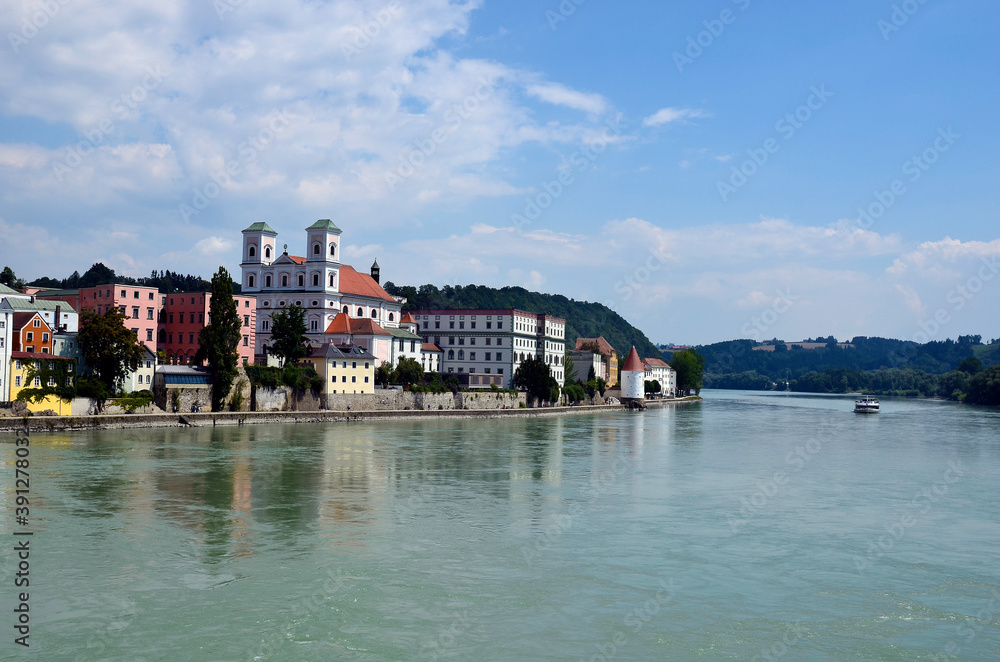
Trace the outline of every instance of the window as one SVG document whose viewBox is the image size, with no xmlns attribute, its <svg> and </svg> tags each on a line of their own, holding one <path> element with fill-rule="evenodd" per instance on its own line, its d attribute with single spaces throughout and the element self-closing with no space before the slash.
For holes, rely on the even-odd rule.
<svg viewBox="0 0 1000 662">
<path fill-rule="evenodd" d="M 496 354 L 496 361 L 502 361 L 502 353 L 498 352 Z M 500 369 L 499 374 L 502 374 L 502 369 Z"/>
<path fill-rule="evenodd" d="M 458 360 L 463 360 L 465 359 L 465 355 L 464 350 L 459 350 L 458 355 Z"/>
<path fill-rule="evenodd" d="M 454 350 L 449 350 L 448 353 L 448 359 L 450 360 L 454 360 L 455 356 L 455 354 Z"/>
<path fill-rule="evenodd" d="M 369 378 L 370 377 L 366 376 L 364 378 L 364 383 L 369 383 Z"/>
<path fill-rule="evenodd" d="M 250 245 L 248 251 L 248 255 L 251 259 L 252 258 L 256 256 L 256 248 L 254 245 Z"/>
<path fill-rule="evenodd" d="M 359 317 L 363 317 L 364 313 L 363 314 L 363 310 L 360 306 L 357 310 L 357 316 Z"/>
<path fill-rule="evenodd" d="M 264 253 L 265 260 L 266 259 L 270 259 L 271 257 L 271 250 L 270 246 L 265 246 Z"/>
<path fill-rule="evenodd" d="M 441 322 L 437 321 L 435 323 L 435 329 L 439 329 L 440 327 L 440 323 Z"/>
<path fill-rule="evenodd" d="M 364 364 L 364 368 L 367 370 L 369 367 L 369 362 L 366 361 Z"/>
<path fill-rule="evenodd" d="M 249 274 L 251 275 L 248 275 L 248 279 L 247 283 L 249 288 L 254 288 L 255 278 L 253 274 Z"/>
<path fill-rule="evenodd" d="M 48 384 L 46 384 L 50 387 L 54 387 L 55 385 L 55 380 L 53 376 L 50 376 L 48 380 Z"/>
<path fill-rule="evenodd" d="M 138 306 L 133 306 L 132 309 L 132 318 L 134 319 L 138 319 L 139 317 L 139 310 L 140 310 Z"/>
<path fill-rule="evenodd" d="M 318 326 L 319 322 L 316 320 L 311 320 L 310 323 L 310 329 L 314 332 L 318 330 Z"/>
<path fill-rule="evenodd" d="M 465 323 L 466 322 L 463 321 L 459 322 L 459 327 L 460 329 L 464 329 L 465 327 Z"/>
<path fill-rule="evenodd" d="M 153 293 L 152 291 L 148 293 L 148 300 L 153 301 L 154 299 L 154 291 Z"/>
<path fill-rule="evenodd" d="M 491 368 L 487 368 L 489 367 L 485 368 L 485 374 L 490 374 L 491 372 Z"/>
<path fill-rule="evenodd" d="M 20 387 L 22 378 L 19 374 L 18 376 L 15 377 L 15 385 L 16 387 Z"/>
<path fill-rule="evenodd" d="M 469 359 L 471 361 L 475 361 L 476 359 L 476 352 L 470 352 Z"/>
<path fill-rule="evenodd" d="M 424 329 L 428 329 L 428 322 L 424 320 L 422 328 Z"/>
<path fill-rule="evenodd" d="M 453 321 L 448 324 L 450 324 L 449 328 L 452 329 L 456 328 L 455 327 L 455 323 Z"/>
<path fill-rule="evenodd" d="M 504 369 L 502 368 L 498 368 L 497 370 L 497 374 L 499 375 L 503 375 L 504 373 Z"/>
<path fill-rule="evenodd" d="M 485 361 L 490 361 L 491 359 L 491 354 L 490 352 L 486 352 L 485 355 Z"/>
<path fill-rule="evenodd" d="M 492 322 L 488 321 L 486 323 L 486 327 L 487 329 L 491 329 L 492 327 Z"/>
<path fill-rule="evenodd" d="M 133 298 L 135 299 L 139 299 L 139 291 L 137 290 L 133 292 Z"/>
<path fill-rule="evenodd" d="M 297 277 L 297 283 L 300 288 L 304 285 L 304 275 L 300 274 Z"/>
<path fill-rule="evenodd" d="M 28 331 L 26 335 L 26 341 L 31 342 L 33 341 L 33 332 Z"/>
<path fill-rule="evenodd" d="M 356 376 L 352 376 L 351 379 L 352 383 L 356 383 L 357 382 L 357 378 Z"/>
<path fill-rule="evenodd" d="M 465 343 L 465 338 L 463 337 L 459 337 L 458 342 L 459 345 L 464 345 Z"/>
<path fill-rule="evenodd" d="M 377 312 L 376 310 L 372 310 L 371 315 L 372 319 L 377 319 Z"/>
<path fill-rule="evenodd" d="M 249 343 L 249 336 L 247 335 L 243 335 L 243 345 L 244 347 L 248 347 Z"/>
<path fill-rule="evenodd" d="M 36 387 L 40 387 L 41 385 L 41 380 L 39 376 L 34 377 L 34 386 Z"/>
<path fill-rule="evenodd" d="M 330 245 L 330 249 L 329 253 L 331 257 L 336 255 L 335 254 L 335 248 L 336 248 L 335 244 L 331 243 Z"/>
<path fill-rule="evenodd" d="M 283 287 L 287 287 L 288 283 L 288 279 L 287 275 L 282 275 L 281 278 L 281 286 Z"/>
<path fill-rule="evenodd" d="M 473 321 L 471 323 L 471 329 L 475 329 L 476 327 L 476 323 L 477 322 Z"/>
<path fill-rule="evenodd" d="M 319 283 L 319 275 L 317 274 L 313 274 L 312 283 L 313 287 L 317 287 Z"/>
<path fill-rule="evenodd" d="M 470 345 L 475 345 L 476 343 L 476 338 L 474 337 L 472 338 L 470 338 Z"/>
<path fill-rule="evenodd" d="M 488 346 L 491 345 L 491 338 L 487 337 L 485 340 L 485 344 Z"/>
<path fill-rule="evenodd" d="M 127 296 L 126 290 L 121 290 L 121 298 L 126 298 Z"/>
<path fill-rule="evenodd" d="M 342 383 L 346 383 L 347 379 L 347 376 L 345 375 L 341 378 Z"/>
<path fill-rule="evenodd" d="M 153 341 L 153 330 L 151 329 L 147 329 L 146 332 L 146 340 L 149 341 Z"/>
<path fill-rule="evenodd" d="M 448 344 L 450 345 L 454 345 L 455 343 L 455 337 L 453 336 L 449 336 L 448 339 Z"/>
<path fill-rule="evenodd" d="M 40 327 L 40 320 L 36 319 L 34 319 L 33 322 L 33 327 L 38 328 Z"/>
<path fill-rule="evenodd" d="M 321 249 L 319 244 L 315 244 L 313 247 L 313 255 L 318 256 L 321 254 Z"/>
<path fill-rule="evenodd" d="M 498 320 L 497 325 L 497 329 L 502 329 L 503 327 L 503 322 Z"/>
<path fill-rule="evenodd" d="M 173 342 L 173 335 L 172 333 L 168 333 L 168 341 L 167 339 L 168 344 L 172 344 Z"/>
<path fill-rule="evenodd" d="M 266 275 L 265 278 L 265 286 L 266 288 L 270 288 L 272 283 L 272 280 L 270 275 Z"/>
<path fill-rule="evenodd" d="M 120 310 L 121 315 L 125 316 L 126 314 L 126 305 L 125 307 L 124 305 L 119 307 L 119 312 Z"/>
<path fill-rule="evenodd" d="M 345 314 L 347 314 L 349 313 L 348 308 L 346 305 L 343 308 L 342 312 Z"/>
<path fill-rule="evenodd" d="M 151 381 L 151 375 L 148 375 L 147 373 L 145 380 L 146 378 L 146 382 L 148 385 Z"/>
<path fill-rule="evenodd" d="M 416 352 L 415 341 L 416 340 L 411 340 L 410 347 L 410 351 L 412 352 Z"/>
<path fill-rule="evenodd" d="M 269 321 L 267 320 L 263 320 L 262 323 L 262 330 L 266 332 L 269 328 Z"/>
<path fill-rule="evenodd" d="M 501 346 L 502 344 L 502 340 L 501 338 L 497 338 L 496 340 L 496 344 L 497 346 Z"/>
<path fill-rule="evenodd" d="M 390 321 L 390 322 L 394 321 L 394 314 L 390 312 L 388 315 L 388 321 Z"/>
<path fill-rule="evenodd" d="M 153 320 L 154 318 L 154 309 L 151 307 L 147 307 L 147 319 L 149 320 Z"/>
</svg>

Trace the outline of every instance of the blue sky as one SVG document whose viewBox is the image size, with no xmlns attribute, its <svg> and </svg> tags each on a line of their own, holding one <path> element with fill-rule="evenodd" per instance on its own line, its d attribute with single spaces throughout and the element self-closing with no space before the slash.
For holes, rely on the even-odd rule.
<svg viewBox="0 0 1000 662">
<path fill-rule="evenodd" d="M 997 129 L 1000 5 L 985 1 L 765 3 L 754 0 L 665 3 L 429 1 L 280 2 L 233 0 L 152 7 L 144 2 L 40 4 L 2 1 L 0 69 L 0 260 L 25 278 L 66 275 L 101 260 L 122 274 L 145 275 L 155 268 L 210 275 L 221 264 L 238 275 L 240 229 L 266 220 L 297 253 L 313 220 L 331 217 L 344 231 L 344 260 L 364 270 L 377 256 L 384 278 L 400 283 L 516 285 L 608 304 L 659 342 L 701 343 L 736 338 L 878 335 L 923 340 L 977 333 L 995 338 L 1000 306 Z"/>
</svg>

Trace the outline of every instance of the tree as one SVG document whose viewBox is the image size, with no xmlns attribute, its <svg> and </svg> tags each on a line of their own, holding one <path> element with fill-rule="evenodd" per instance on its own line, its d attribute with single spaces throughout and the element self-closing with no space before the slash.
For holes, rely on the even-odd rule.
<svg viewBox="0 0 1000 662">
<path fill-rule="evenodd" d="M 656 394 L 661 392 L 662 388 L 658 380 L 644 380 L 644 389 L 645 393 L 650 394 Z"/>
<path fill-rule="evenodd" d="M 673 354 L 670 364 L 677 374 L 677 387 L 679 391 L 685 392 L 689 390 L 695 390 L 696 394 L 702 387 L 702 380 L 705 364 L 705 358 L 693 349 L 685 349 Z"/>
<path fill-rule="evenodd" d="M 587 378 L 586 382 L 592 381 L 596 379 L 596 373 L 593 364 L 591 364 L 588 371 Z"/>
<path fill-rule="evenodd" d="M 956 369 L 973 376 L 979 373 L 983 370 L 983 364 L 981 360 L 974 356 L 970 356 L 963 359 L 958 365 Z"/>
<path fill-rule="evenodd" d="M 374 380 L 376 384 L 380 384 L 384 388 L 388 387 L 393 371 L 390 363 L 384 360 L 375 370 Z"/>
<path fill-rule="evenodd" d="M 424 372 L 420 364 L 415 360 L 411 358 L 402 358 L 393 373 L 393 381 L 407 386 L 419 383 L 423 380 Z"/>
<path fill-rule="evenodd" d="M 5 266 L 0 274 L 0 283 L 15 290 L 21 290 L 24 286 L 24 281 L 16 276 L 13 270 L 9 266 Z"/>
<path fill-rule="evenodd" d="M 237 349 L 242 336 L 241 331 L 242 323 L 232 291 L 232 280 L 227 270 L 220 265 L 218 272 L 212 278 L 212 292 L 209 316 L 210 323 L 199 332 L 199 348 L 194 358 L 196 363 L 207 362 L 207 366 L 212 374 L 212 411 L 221 411 L 238 372 L 239 356 Z"/>
<path fill-rule="evenodd" d="M 587 396 L 591 399 L 591 404 L 594 396 L 596 394 L 598 389 L 598 385 L 596 379 L 589 379 L 583 386 Z"/>
<path fill-rule="evenodd" d="M 306 344 L 308 340 L 306 333 L 305 310 L 300 306 L 294 304 L 271 314 L 271 348 L 273 353 L 282 358 L 284 364 L 293 364 L 300 359 L 306 356 L 307 351 Z"/>
<path fill-rule="evenodd" d="M 965 401 L 972 404 L 993 405 L 1000 405 L 1000 365 L 995 365 L 971 378 L 969 384 L 969 389 Z"/>
<path fill-rule="evenodd" d="M 526 391 L 530 398 L 534 400 L 545 400 L 550 398 L 550 387 L 549 383 L 550 375 L 549 367 L 541 359 L 530 357 L 521 363 L 514 375 L 513 384 L 516 388 Z"/>
<path fill-rule="evenodd" d="M 110 394 L 119 391 L 127 375 L 137 369 L 144 356 L 145 348 L 139 343 L 135 334 L 124 325 L 125 318 L 118 308 L 112 308 L 102 315 L 90 310 L 83 310 L 80 316 L 80 330 L 78 336 L 80 351 L 90 374 L 102 383 Z"/>
<path fill-rule="evenodd" d="M 606 391 L 607 383 L 603 378 L 598 378 L 596 381 L 598 391 L 602 398 L 603 398 Z"/>
</svg>

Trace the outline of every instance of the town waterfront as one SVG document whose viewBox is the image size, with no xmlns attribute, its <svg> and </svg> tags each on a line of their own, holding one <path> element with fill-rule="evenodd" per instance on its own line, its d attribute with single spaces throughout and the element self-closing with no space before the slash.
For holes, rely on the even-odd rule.
<svg viewBox="0 0 1000 662">
<path fill-rule="evenodd" d="M 31 435 L 31 648 L 13 644 L 15 552 L 3 545 L 0 607 L 8 616 L 2 659 L 89 660 L 410 660 L 752 660 L 994 660 L 1000 653 L 1000 509 L 1000 410 L 944 402 L 883 398 L 880 415 L 857 416 L 850 396 L 705 391 L 703 402 L 630 414 L 622 411 L 537 418 L 413 420 L 182 429 L 111 430 Z M 13 534 L 15 435 L 4 432 L 3 534 Z"/>
</svg>

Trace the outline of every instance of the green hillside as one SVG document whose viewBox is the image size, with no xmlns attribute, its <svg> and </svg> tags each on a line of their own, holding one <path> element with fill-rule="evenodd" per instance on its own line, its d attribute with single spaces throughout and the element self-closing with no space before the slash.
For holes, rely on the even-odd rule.
<svg viewBox="0 0 1000 662">
<path fill-rule="evenodd" d="M 391 282 L 385 282 L 384 287 L 391 295 L 406 297 L 407 301 L 403 310 L 428 309 L 452 309 L 469 308 L 492 309 L 517 308 L 528 312 L 545 313 L 566 319 L 566 347 L 574 348 L 577 337 L 596 337 L 602 335 L 624 356 L 634 344 L 641 356 L 658 357 L 661 353 L 642 331 L 634 327 L 618 314 L 602 304 L 573 300 L 561 295 L 554 295 L 532 292 L 520 287 L 504 287 L 500 289 L 477 285 L 437 287 L 433 285 L 409 286 L 398 286 Z"/>
</svg>

